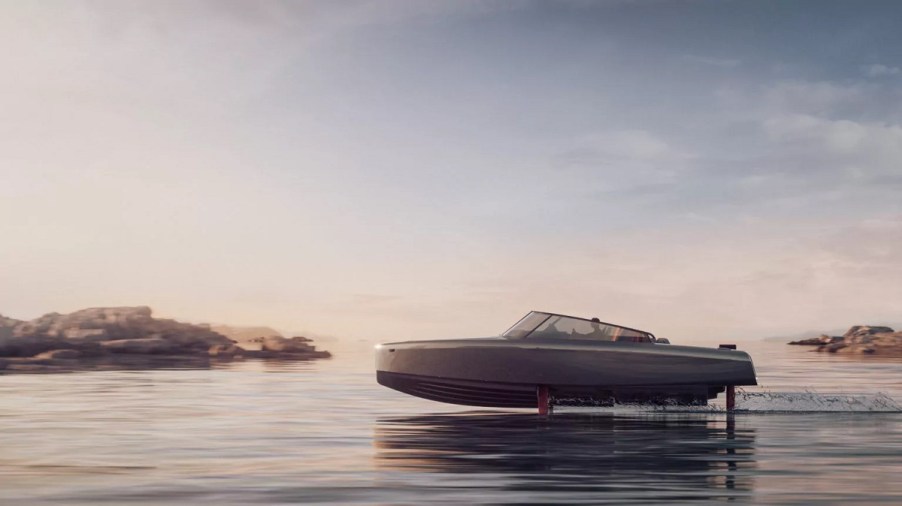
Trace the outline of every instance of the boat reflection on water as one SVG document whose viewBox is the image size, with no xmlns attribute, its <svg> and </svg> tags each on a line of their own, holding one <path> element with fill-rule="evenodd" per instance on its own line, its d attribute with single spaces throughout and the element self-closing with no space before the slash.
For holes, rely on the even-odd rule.
<svg viewBox="0 0 902 506">
<path fill-rule="evenodd" d="M 624 416 L 615 414 L 559 413 L 547 418 L 528 414 L 473 413 L 380 418 L 375 428 L 376 463 L 380 471 L 418 474 L 417 483 L 452 480 L 448 473 L 478 489 L 482 481 L 493 480 L 492 486 L 527 493 L 528 502 L 561 501 L 572 502 L 604 500 L 618 502 L 674 500 L 733 499 L 750 498 L 754 484 L 751 471 L 755 466 L 755 430 L 750 427 L 737 427 L 732 415 L 681 414 Z M 428 473 L 443 473 L 443 478 L 436 478 Z M 435 487 L 448 487 L 447 483 L 437 483 Z"/>
</svg>

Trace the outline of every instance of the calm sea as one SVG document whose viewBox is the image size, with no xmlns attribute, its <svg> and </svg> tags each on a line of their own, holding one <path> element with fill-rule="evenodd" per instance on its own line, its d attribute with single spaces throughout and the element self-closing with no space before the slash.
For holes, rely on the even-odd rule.
<svg viewBox="0 0 902 506">
<path fill-rule="evenodd" d="M 902 403 L 902 363 L 827 356 L 776 343 L 742 344 L 753 356 L 764 393 L 747 400 L 754 411 L 728 418 L 724 413 L 677 413 L 634 410 L 560 410 L 547 419 L 525 411 L 486 411 L 439 404 L 413 398 L 379 387 L 374 380 L 371 345 L 351 342 L 336 348 L 334 360 L 289 364 L 250 362 L 209 370 L 172 370 L 0 376 L 0 504 L 273 504 L 310 503 L 373 504 L 461 504 L 640 503 L 726 501 L 766 504 L 902 504 L 902 413 L 850 412 L 874 407 L 867 400 L 837 409 L 837 397 L 883 392 Z"/>
</svg>

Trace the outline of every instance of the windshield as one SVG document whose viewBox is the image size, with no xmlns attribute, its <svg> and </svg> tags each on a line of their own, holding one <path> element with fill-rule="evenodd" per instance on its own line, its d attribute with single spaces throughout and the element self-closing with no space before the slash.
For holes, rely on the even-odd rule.
<svg viewBox="0 0 902 506">
<path fill-rule="evenodd" d="M 616 341 L 647 342 L 654 342 L 654 337 L 651 333 L 598 321 L 540 312 L 535 312 L 530 313 L 516 324 L 501 335 L 511 339 L 522 339 L 527 337 L 581 339 Z"/>
</svg>

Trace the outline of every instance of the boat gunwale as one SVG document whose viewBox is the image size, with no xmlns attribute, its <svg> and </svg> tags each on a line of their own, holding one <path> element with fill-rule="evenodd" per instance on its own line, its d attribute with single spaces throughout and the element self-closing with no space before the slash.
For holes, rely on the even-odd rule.
<svg viewBox="0 0 902 506">
<path fill-rule="evenodd" d="M 508 348 L 568 351 L 630 353 L 650 353 L 725 359 L 739 361 L 751 361 L 750 355 L 746 351 L 721 348 L 712 348 L 696 346 L 663 344 L 589 340 L 574 340 L 547 338 L 542 338 L 531 340 L 513 340 L 500 337 L 485 337 L 481 338 L 471 338 L 407 341 L 377 344 L 375 347 L 377 351 L 385 348 L 414 350 L 431 349 L 455 349 L 463 347 L 482 348 Z"/>
</svg>

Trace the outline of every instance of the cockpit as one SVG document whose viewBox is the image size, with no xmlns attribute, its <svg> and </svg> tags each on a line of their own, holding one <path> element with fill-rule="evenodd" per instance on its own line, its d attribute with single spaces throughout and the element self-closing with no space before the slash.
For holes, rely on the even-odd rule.
<svg viewBox="0 0 902 506">
<path fill-rule="evenodd" d="M 511 339 L 542 338 L 577 339 L 645 343 L 654 343 L 656 339 L 652 333 L 603 322 L 596 318 L 586 319 L 557 314 L 533 311 L 528 314 L 513 326 L 502 334 L 503 337 Z"/>
</svg>

